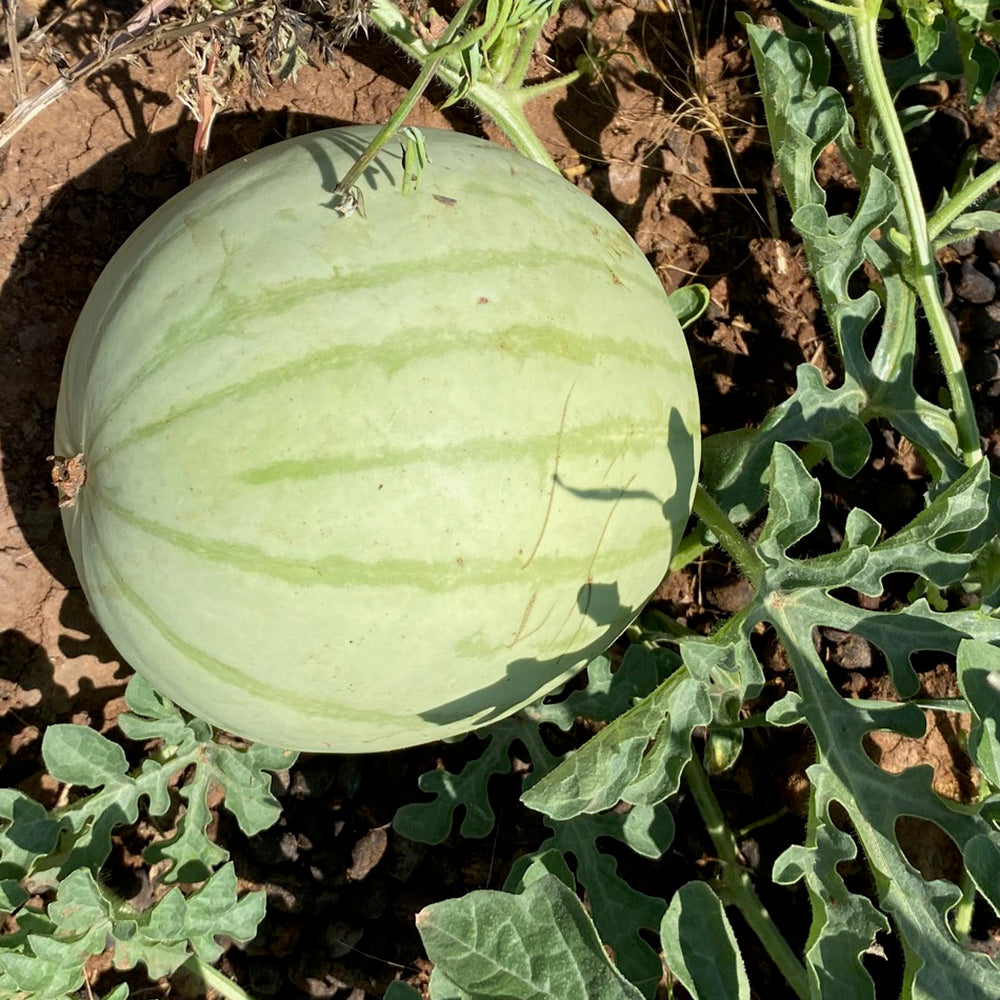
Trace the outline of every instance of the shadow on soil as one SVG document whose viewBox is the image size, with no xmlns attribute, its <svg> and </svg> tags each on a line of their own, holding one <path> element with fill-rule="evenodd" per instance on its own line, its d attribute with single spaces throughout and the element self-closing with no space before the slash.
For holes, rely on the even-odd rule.
<svg viewBox="0 0 1000 1000">
<path fill-rule="evenodd" d="M 118 248 L 146 217 L 190 182 L 190 164 L 186 156 L 192 145 L 194 123 L 188 122 L 156 134 L 138 133 L 134 141 L 109 154 L 60 189 L 29 232 L 0 291 L 0 368 L 17 376 L 7 380 L 0 402 L 0 424 L 3 428 L 3 473 L 14 514 L 28 545 L 51 574 L 66 587 L 78 586 L 64 540 L 48 460 L 52 452 L 52 430 L 64 354 L 78 315 L 99 273 Z M 280 112 L 220 116 L 213 130 L 210 167 L 217 166 L 292 135 L 345 124 L 329 118 Z M 155 100 L 155 95 L 142 94 L 142 101 Z"/>
</svg>

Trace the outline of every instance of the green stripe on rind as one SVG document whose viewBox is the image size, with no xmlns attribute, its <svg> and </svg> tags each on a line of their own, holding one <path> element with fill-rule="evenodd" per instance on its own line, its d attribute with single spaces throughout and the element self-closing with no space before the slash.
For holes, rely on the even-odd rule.
<svg viewBox="0 0 1000 1000">
<path fill-rule="evenodd" d="M 431 593 L 453 592 L 460 588 L 506 584 L 522 575 L 539 588 L 572 579 L 587 568 L 582 556 L 561 556 L 539 555 L 531 562 L 530 574 L 525 570 L 523 554 L 504 559 L 471 558 L 461 567 L 447 561 L 383 560 L 372 563 L 340 555 L 328 555 L 309 560 L 275 556 L 256 546 L 201 538 L 129 511 L 98 489 L 89 499 L 91 505 L 113 514 L 132 527 L 202 559 L 250 573 L 276 579 L 295 586 L 339 588 L 353 586 L 407 586 Z M 634 562 L 638 552 L 662 550 L 664 542 L 665 524 L 647 529 L 626 549 L 596 552 L 603 573 L 620 571 Z"/>
<path fill-rule="evenodd" d="M 473 460 L 477 466 L 495 462 L 508 464 L 513 461 L 527 459 L 538 465 L 551 465 L 557 447 L 562 456 L 601 457 L 607 464 L 617 461 L 626 451 L 637 456 L 659 451 L 667 461 L 668 449 L 667 435 L 662 424 L 643 426 L 623 419 L 621 429 L 609 429 L 607 421 L 568 429 L 557 435 L 554 431 L 512 439 L 505 437 L 476 437 L 440 444 L 370 451 L 360 455 L 347 453 L 330 456 L 318 454 L 309 458 L 281 460 L 239 471 L 226 469 L 232 484 L 263 485 L 282 480 L 311 480 L 381 468 L 392 471 L 429 462 L 444 464 Z M 128 447 L 169 426 L 180 415 L 172 414 L 169 418 L 132 435 L 108 452 L 89 452 L 88 467 L 95 481 L 100 481 L 102 465 L 112 460 L 128 461 L 119 454 Z"/>
<path fill-rule="evenodd" d="M 336 372 L 362 365 L 373 367 L 382 375 L 400 371 L 415 360 L 422 362 L 482 350 L 483 355 L 506 352 L 514 356 L 549 357 L 574 365 L 589 367 L 608 359 L 633 362 L 645 373 L 650 365 L 643 358 L 640 344 L 633 345 L 613 337 L 590 338 L 584 342 L 575 331 L 547 326 L 516 326 L 484 331 L 482 348 L 469 343 L 469 332 L 442 331 L 436 327 L 428 329 L 408 328 L 401 331 L 389 341 L 370 346 L 338 345 L 308 354 L 291 362 L 270 368 L 242 381 L 200 394 L 197 399 L 185 405 L 175 406 L 156 420 L 132 430 L 103 452 L 100 443 L 101 433 L 124 399 L 141 390 L 143 379 L 137 379 L 110 404 L 91 430 L 85 445 L 88 455 L 106 457 L 136 441 L 156 434 L 168 423 L 214 407 L 225 401 L 244 399 L 276 389 L 287 391 L 291 382 L 299 378 L 311 378 L 323 372 Z M 672 367 L 668 359 L 660 359 L 660 367 L 668 370 Z"/>
<path fill-rule="evenodd" d="M 218 302 L 195 317 L 184 317 L 169 326 L 160 346 L 140 368 L 129 375 L 126 386 L 115 396 L 106 401 L 103 414 L 92 414 L 92 425 L 87 431 L 90 442 L 99 436 L 108 417 L 114 413 L 125 397 L 142 391 L 143 384 L 192 345 L 205 343 L 207 331 L 236 332 L 243 317 L 251 317 L 256 321 L 264 318 L 286 317 L 292 307 L 319 296 L 336 296 L 363 289 L 378 289 L 381 297 L 392 298 L 392 283 L 419 278 L 421 273 L 436 277 L 449 276 L 458 283 L 481 271 L 488 272 L 512 266 L 524 267 L 524 260 L 531 260 L 532 271 L 554 265 L 575 267 L 609 281 L 607 267 L 586 255 L 575 256 L 569 251 L 531 248 L 532 257 L 519 252 L 516 256 L 493 250 L 481 252 L 455 251 L 436 257 L 379 264 L 376 272 L 370 268 L 347 274 L 339 272 L 327 278 L 302 280 L 276 288 L 258 287 L 247 295 L 237 297 L 223 288 L 219 289 Z M 666 295 L 651 271 L 647 275 L 640 272 L 623 272 L 625 279 L 655 295 Z M 418 331 L 404 329 L 396 332 L 391 341 L 397 348 L 397 356 L 404 353 L 408 337 Z M 603 344 L 613 346 L 615 355 L 623 355 L 622 338 L 600 338 Z M 637 354 L 649 349 L 648 341 L 636 340 L 633 346 Z M 102 324 L 116 311 L 114 300 L 102 316 Z M 572 339 L 579 342 L 582 333 L 573 330 Z M 379 351 L 387 345 L 385 341 L 372 345 Z M 432 333 L 445 336 L 438 330 L 423 332 L 426 338 Z"/>
<path fill-rule="evenodd" d="M 230 664 L 223 662 L 182 637 L 165 623 L 128 582 L 109 557 L 95 518 L 89 516 L 94 544 L 91 551 L 98 553 L 120 594 L 128 603 L 161 637 L 164 641 L 185 659 L 195 663 L 210 676 L 244 695 L 259 699 L 265 704 L 269 703 L 297 710 L 312 718 L 319 715 L 331 723 L 338 721 L 348 723 L 369 722 L 384 725 L 388 722 L 398 725 L 406 722 L 406 717 L 346 706 L 338 699 L 326 699 L 312 691 L 306 695 L 300 695 L 286 686 L 268 684 Z M 163 684 L 164 672 L 162 668 L 155 673 Z"/>
</svg>

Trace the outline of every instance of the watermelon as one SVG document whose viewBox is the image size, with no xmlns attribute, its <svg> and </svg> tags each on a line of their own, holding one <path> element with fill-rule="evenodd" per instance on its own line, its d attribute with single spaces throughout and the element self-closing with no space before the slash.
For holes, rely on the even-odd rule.
<svg viewBox="0 0 1000 1000">
<path fill-rule="evenodd" d="M 697 394 L 684 339 L 656 273 L 630 237 L 603 208 L 560 176 L 497 145 L 449 131 L 423 130 L 429 160 L 416 189 L 403 194 L 403 147 L 392 141 L 359 181 L 360 210 L 348 215 L 334 209 L 331 191 L 376 132 L 370 127 L 344 127 L 284 141 L 220 168 L 172 199 L 142 224 L 103 271 L 79 318 L 65 361 L 56 419 L 55 450 L 64 458 L 63 518 L 72 557 L 91 609 L 123 658 L 167 698 L 224 730 L 289 749 L 342 752 L 385 751 L 461 734 L 511 713 L 557 687 L 617 639 L 660 582 L 691 510 L 700 446 Z"/>
</svg>

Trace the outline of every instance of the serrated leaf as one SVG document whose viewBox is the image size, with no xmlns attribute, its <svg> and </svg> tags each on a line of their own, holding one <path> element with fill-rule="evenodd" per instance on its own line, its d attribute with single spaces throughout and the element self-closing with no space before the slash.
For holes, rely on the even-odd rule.
<svg viewBox="0 0 1000 1000">
<path fill-rule="evenodd" d="M 654 751 L 658 740 L 661 746 L 683 746 L 695 725 L 706 723 L 712 715 L 704 687 L 680 671 L 672 675 L 648 697 L 600 731 L 581 748 L 567 756 L 554 771 L 546 775 L 521 796 L 524 804 L 554 819 L 565 820 L 584 813 L 597 813 L 614 805 L 641 776 L 643 760 L 652 739 Z M 640 798 L 643 803 L 652 804 L 651 796 Z M 676 740 L 670 741 L 671 732 L 676 733 Z"/>
<path fill-rule="evenodd" d="M 671 972 L 697 1000 L 750 1000 L 749 982 L 734 934 L 718 897 L 704 882 L 689 882 L 682 886 L 674 895 L 661 923 L 660 936 L 666 962 Z"/>
<path fill-rule="evenodd" d="M 574 690 L 563 699 L 555 702 L 545 700 L 525 710 L 523 715 L 539 722 L 550 722 L 567 732 L 576 720 L 581 717 L 596 721 L 612 721 L 650 693 L 664 679 L 680 667 L 680 660 L 676 653 L 667 649 L 652 649 L 633 643 L 625 652 L 618 669 L 612 672 L 610 659 L 601 655 L 587 665 L 587 685 L 583 688 Z"/>
<path fill-rule="evenodd" d="M 971 709 L 972 723 L 968 746 L 969 752 L 985 778 L 993 788 L 1000 788 L 1000 648 L 988 642 L 965 639 L 958 644 L 957 669 L 959 686 Z"/>
<path fill-rule="evenodd" d="M 992 233 L 1000 230 L 1000 212 L 987 210 L 977 210 L 963 213 L 953 220 L 943 234 L 935 242 L 935 247 L 939 248 L 975 235 L 981 232 Z"/>
<path fill-rule="evenodd" d="M 881 594 L 881 578 L 892 572 L 914 572 L 942 588 L 961 579 L 972 562 L 974 554 L 956 546 L 954 552 L 948 548 L 947 542 L 972 531 L 987 518 L 990 487 L 989 466 L 984 458 L 944 490 L 904 528 L 872 548 L 863 572 L 846 579 L 845 583 L 869 594 Z"/>
<path fill-rule="evenodd" d="M 698 283 L 693 283 L 681 287 L 670 294 L 668 298 L 675 315 L 683 329 L 697 320 L 707 310 L 710 300 L 710 293 L 707 287 Z"/>
<path fill-rule="evenodd" d="M 674 839 L 675 827 L 673 815 L 663 802 L 655 805 L 635 805 L 623 812 L 615 811 L 594 818 L 603 825 L 606 834 L 618 838 L 638 855 L 655 860 L 665 853 Z"/>
<path fill-rule="evenodd" d="M 598 850 L 597 839 L 607 836 L 617 839 L 644 856 L 655 859 L 663 855 L 672 841 L 674 829 L 673 817 L 664 805 L 654 807 L 636 807 L 626 812 L 617 811 L 578 817 L 566 824 L 546 821 L 554 833 L 537 851 L 516 861 L 504 886 L 505 891 L 520 891 L 528 880 L 528 870 L 537 865 L 534 878 L 548 870 L 572 887 L 578 881 L 585 891 L 592 917 L 602 940 L 612 947 L 621 972 L 649 998 L 654 995 L 661 973 L 659 959 L 643 937 L 642 930 L 656 930 L 666 902 L 634 889 L 618 875 L 616 860 Z M 576 881 L 565 859 L 570 856 L 575 860 Z"/>
<path fill-rule="evenodd" d="M 612 836 L 623 840 L 628 835 L 621 817 L 610 812 L 595 816 L 580 816 L 569 822 L 553 824 L 553 838 L 546 845 L 552 844 L 562 853 L 575 858 L 577 880 L 585 891 L 592 919 L 603 942 L 611 947 L 619 969 L 647 997 L 654 996 L 662 971 L 658 956 L 642 936 L 642 930 L 653 931 L 657 929 L 666 905 L 663 899 L 649 895 L 629 885 L 618 873 L 618 862 L 612 856 L 597 850 L 596 841 L 600 836 Z M 665 851 L 672 837 L 673 825 L 671 820 L 659 845 Z"/>
<path fill-rule="evenodd" d="M 42 744 L 42 754 L 49 773 L 59 781 L 88 788 L 120 783 L 128 771 L 128 761 L 122 748 L 89 727 L 69 724 L 58 724 L 46 727 Z"/>
<path fill-rule="evenodd" d="M 384 995 L 383 1000 L 421 1000 L 421 996 L 420 992 L 408 984 L 397 979 L 390 984 Z"/>
<path fill-rule="evenodd" d="M 58 1000 L 76 992 L 84 984 L 83 961 L 74 969 L 61 968 L 32 954 L 8 954 L 3 956 L 4 966 L 0 973 L 0 995 L 19 998 L 25 993 L 34 1000 Z"/>
<path fill-rule="evenodd" d="M 846 385 L 836 389 L 827 389 L 817 368 L 804 364 L 796 369 L 797 388 L 791 397 L 771 412 L 760 427 L 752 431 L 738 430 L 711 435 L 703 441 L 703 475 L 706 488 L 734 520 L 740 523 L 761 507 L 765 499 L 765 475 L 776 442 L 808 442 L 818 446 L 827 460 L 844 476 L 854 476 L 863 466 L 870 452 L 871 438 L 859 415 L 866 403 L 865 393 L 855 385 Z"/>
<path fill-rule="evenodd" d="M 966 870 L 979 892 L 990 905 L 996 915 L 1000 917 L 1000 845 L 992 838 L 982 835 L 973 836 L 966 844 L 963 855 Z"/>
<path fill-rule="evenodd" d="M 153 979 L 170 974 L 194 952 L 207 963 L 215 962 L 223 951 L 217 937 L 226 937 L 241 943 L 253 938 L 267 908 L 264 892 L 253 892 L 237 897 L 238 882 L 232 864 L 227 864 L 212 876 L 197 892 L 185 897 L 177 887 L 170 890 L 152 909 L 132 920 L 127 928 L 116 923 L 114 961 L 117 968 L 131 968 L 144 963 Z"/>
<path fill-rule="evenodd" d="M 553 847 L 548 847 L 516 859 L 502 889 L 510 893 L 520 893 L 533 882 L 547 874 L 556 877 L 572 890 L 576 885 L 575 877 L 570 869 L 562 852 Z"/>
<path fill-rule="evenodd" d="M 788 692 L 781 698 L 767 709 L 765 716 L 767 722 L 772 725 L 782 727 L 804 724 L 806 720 L 802 710 L 802 698 L 797 692 Z"/>
<path fill-rule="evenodd" d="M 47 919 L 23 936 L 23 948 L 14 954 L 8 952 L 3 955 L 0 977 L 0 993 L 13 987 L 14 996 L 19 989 L 39 1000 L 53 1000 L 73 992 L 83 984 L 85 963 L 89 957 L 104 950 L 110 929 L 109 910 L 89 871 L 82 869 L 74 872 L 59 885 L 56 897 L 49 906 Z"/>
<path fill-rule="evenodd" d="M 482 890 L 426 907 L 417 916 L 417 926 L 430 959 L 460 990 L 477 1000 L 641 1000 L 641 995 L 610 962 L 592 924 L 577 897 L 557 878 L 548 874 L 532 883 L 519 895 Z"/>
<path fill-rule="evenodd" d="M 670 690 L 666 711 L 666 722 L 660 727 L 648 752 L 641 761 L 638 771 L 621 792 L 622 799 L 636 806 L 657 804 L 676 792 L 680 784 L 682 773 L 692 754 L 691 734 L 695 729 L 709 724 L 713 716 L 711 701 L 706 685 L 691 678 Z"/>
<path fill-rule="evenodd" d="M 746 25 L 758 76 L 775 157 L 793 212 L 793 223 L 802 235 L 805 252 L 845 366 L 843 384 L 835 393 L 851 393 L 853 413 L 863 422 L 875 418 L 887 419 L 923 452 L 935 476 L 955 476 L 963 470 L 956 459 L 955 425 L 949 413 L 919 396 L 913 385 L 913 360 L 915 356 L 915 295 L 900 274 L 906 268 L 900 252 L 887 244 L 883 248 L 870 237 L 889 220 L 904 218 L 901 196 L 875 153 L 885 147 L 869 116 L 857 126 L 850 119 L 842 95 L 825 84 L 830 69 L 823 31 L 797 28 L 785 20 L 782 33 L 759 25 Z M 818 158 L 831 142 L 836 144 L 860 184 L 861 196 L 854 216 L 830 215 L 813 169 Z M 852 68 L 858 63 L 848 32 L 841 20 L 810 4 L 810 16 L 824 25 Z M 881 272 L 881 298 L 872 289 L 855 297 L 850 281 L 867 256 Z M 866 348 L 866 331 L 881 309 L 882 329 L 873 357 Z M 714 488 L 711 439 L 706 444 L 709 489 Z M 854 141 L 856 131 L 869 139 L 863 148 Z M 913 67 L 897 67 L 905 76 Z"/>
<path fill-rule="evenodd" d="M 476 735 L 485 741 L 483 753 L 468 763 L 458 775 L 442 769 L 426 772 L 417 779 L 420 789 L 433 795 L 432 801 L 407 804 L 398 809 L 393 819 L 393 830 L 410 840 L 430 844 L 442 843 L 451 832 L 456 810 L 463 806 L 465 811 L 460 830 L 462 836 L 472 838 L 485 836 L 493 827 L 495 816 L 488 795 L 489 778 L 495 774 L 507 774 L 511 766 L 509 753 L 513 730 L 507 719 Z"/>
<path fill-rule="evenodd" d="M 10 914 L 31 897 L 17 881 L 3 878 L 0 882 L 0 914 Z"/>
<path fill-rule="evenodd" d="M 63 825 L 51 816 L 43 806 L 23 793 L 12 789 L 0 788 L 0 822 L 4 826 L 0 833 L 0 879 L 19 880 L 32 871 L 36 862 L 55 849 Z"/>
<path fill-rule="evenodd" d="M 765 596 L 766 613 L 789 656 L 808 723 L 815 737 L 823 768 L 815 773 L 827 784 L 825 795 L 842 803 L 874 871 L 882 908 L 892 916 L 905 956 L 904 981 L 912 984 L 913 997 L 995 1000 L 1000 967 L 988 958 L 967 952 L 955 941 L 947 916 L 962 894 L 958 886 L 941 880 L 927 882 L 910 866 L 896 839 L 896 821 L 899 816 L 915 816 L 939 825 L 964 852 L 974 838 L 983 837 L 1000 847 L 1000 834 L 976 811 L 951 809 L 931 788 L 932 769 L 928 766 L 914 767 L 892 775 L 875 765 L 864 750 L 864 736 L 873 729 L 885 729 L 911 736 L 922 735 L 925 725 L 923 714 L 912 705 L 878 705 L 844 699 L 833 688 L 811 640 L 812 629 L 836 619 L 838 601 L 823 592 L 799 591 Z M 853 609 L 859 620 L 876 614 Z"/>
<path fill-rule="evenodd" d="M 758 537 L 757 547 L 760 555 L 774 565 L 781 562 L 787 549 L 810 533 L 819 522 L 821 492 L 818 481 L 809 475 L 802 462 L 788 446 L 779 444 L 774 447 L 767 477 L 769 488 L 769 507 L 767 519 Z"/>
<path fill-rule="evenodd" d="M 229 855 L 226 850 L 208 838 L 207 831 L 213 817 L 207 801 L 209 781 L 200 767 L 192 780 L 180 790 L 180 795 L 187 805 L 182 819 L 174 833 L 152 843 L 142 852 L 146 864 L 154 865 L 164 860 L 172 862 L 167 881 L 194 883 L 200 882 L 208 878 L 213 870 L 228 859 Z"/>
<path fill-rule="evenodd" d="M 811 809 L 814 819 L 807 844 L 790 846 L 775 862 L 771 876 L 777 884 L 790 885 L 804 879 L 809 892 L 813 919 L 805 951 L 805 962 L 815 1000 L 839 1000 L 848 995 L 854 1000 L 872 1000 L 875 986 L 860 959 L 871 946 L 877 933 L 889 929 L 888 922 L 866 897 L 850 892 L 841 876 L 839 866 L 855 858 L 858 851 L 854 840 L 846 833 L 838 829 L 829 816 L 830 796 L 837 785 L 825 781 L 830 772 L 821 765 L 815 765 L 807 771 L 813 786 Z"/>
<path fill-rule="evenodd" d="M 296 754 L 259 744 L 250 744 L 246 749 L 210 742 L 198 746 L 195 772 L 179 793 L 187 805 L 182 821 L 173 834 L 150 845 L 143 854 L 150 865 L 167 858 L 174 863 L 163 879 L 167 882 L 199 882 L 208 877 L 213 869 L 229 858 L 228 851 L 211 841 L 206 833 L 213 816 L 209 804 L 212 787 L 221 787 L 225 792 L 225 807 L 237 820 L 244 833 L 251 836 L 272 825 L 280 817 L 281 807 L 271 792 L 270 770 L 283 770 L 294 761 Z"/>
<path fill-rule="evenodd" d="M 225 808 L 235 817 L 245 835 L 252 836 L 273 825 L 279 819 L 282 807 L 271 791 L 271 773 L 286 770 L 295 764 L 297 753 L 263 744 L 252 743 L 243 750 L 215 743 L 206 754 L 207 761 L 213 765 L 213 779 L 225 787 Z"/>
<path fill-rule="evenodd" d="M 934 0 L 897 0 L 897 4 L 902 14 L 913 44 L 918 62 L 924 65 L 937 48 L 945 19 L 940 16 L 943 12 L 940 4 Z"/>
<path fill-rule="evenodd" d="M 142 676 L 137 674 L 131 678 L 126 688 L 125 697 L 129 710 L 118 717 L 118 725 L 125 736 L 138 742 L 161 740 L 169 747 L 184 748 L 194 743 L 211 738 L 210 730 L 203 724 L 192 727 L 177 707 L 153 688 Z"/>
</svg>

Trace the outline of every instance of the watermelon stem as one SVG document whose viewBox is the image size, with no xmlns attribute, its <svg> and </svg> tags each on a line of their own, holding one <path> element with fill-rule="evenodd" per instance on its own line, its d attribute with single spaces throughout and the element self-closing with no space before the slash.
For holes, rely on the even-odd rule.
<svg viewBox="0 0 1000 1000">
<path fill-rule="evenodd" d="M 777 927 L 755 889 L 745 864 L 740 856 L 735 837 L 727 822 L 696 751 L 689 760 L 684 771 L 685 782 L 713 842 L 720 867 L 718 891 L 723 900 L 736 906 L 795 994 L 804 1000 L 811 995 L 806 969 Z"/>
<path fill-rule="evenodd" d="M 759 587 L 766 568 L 764 563 L 726 514 L 722 508 L 700 483 L 696 490 L 693 508 L 694 512 L 703 523 L 715 536 L 719 543 L 736 564 L 739 569 L 755 587 Z"/>
<path fill-rule="evenodd" d="M 192 955 L 183 963 L 183 967 L 203 982 L 205 986 L 229 1000 L 252 1000 L 252 997 L 237 984 L 197 955 Z"/>
<path fill-rule="evenodd" d="M 369 12 L 372 21 L 394 42 L 422 66 L 417 83 L 422 83 L 421 91 L 414 93 L 416 82 L 404 101 L 413 96 L 408 112 L 434 74 L 453 90 L 451 100 L 468 99 L 497 125 L 519 153 L 554 171 L 558 168 L 524 115 L 523 104 L 530 98 L 544 92 L 520 87 L 533 47 L 542 26 L 540 18 L 510 28 L 523 32 L 521 46 L 506 78 L 502 79 L 485 66 L 481 75 L 466 73 L 466 61 L 478 63 L 470 54 L 476 52 L 481 57 L 478 47 L 492 26 L 489 21 L 453 42 L 452 25 L 460 26 L 471 10 L 474 0 L 464 5 L 446 30 L 447 45 L 429 43 L 420 37 L 411 22 L 391 0 L 374 0 Z M 569 74 L 565 79 L 571 81 L 576 78 Z"/>
</svg>

